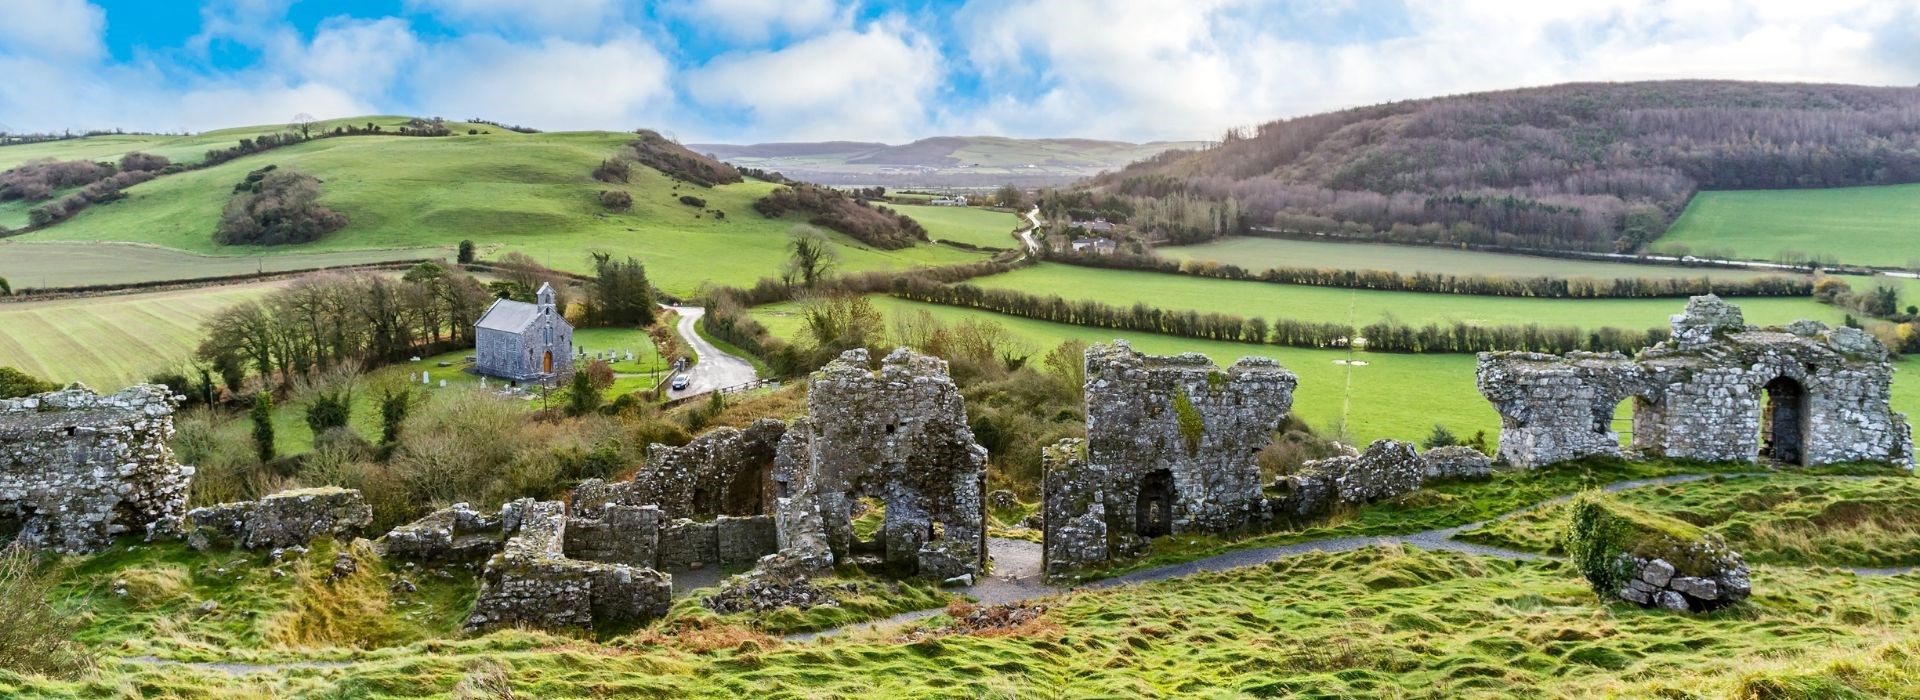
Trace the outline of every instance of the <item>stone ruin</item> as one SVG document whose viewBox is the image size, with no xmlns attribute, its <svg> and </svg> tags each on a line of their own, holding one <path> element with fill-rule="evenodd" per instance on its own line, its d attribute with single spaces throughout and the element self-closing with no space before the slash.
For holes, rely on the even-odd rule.
<svg viewBox="0 0 1920 700">
<path fill-rule="evenodd" d="M 945 580 L 984 571 L 986 553 L 983 500 L 987 453 L 973 438 L 962 396 L 948 375 L 945 361 L 901 348 L 886 356 L 876 373 L 865 350 L 848 351 L 810 376 L 807 417 L 796 420 L 779 443 L 773 480 L 791 494 L 778 499 L 778 531 L 783 560 L 816 572 L 861 556 L 875 556 L 894 574 Z M 883 522 L 873 541 L 861 541 L 851 527 L 855 505 L 862 497 L 876 499 L 883 509 Z"/>
<path fill-rule="evenodd" d="M 372 510 L 359 491 L 334 487 L 318 487 L 279 492 L 255 501 L 231 503 L 193 509 L 186 514 L 188 545 L 203 551 L 219 546 L 236 546 L 248 549 L 284 548 L 304 545 L 313 539 L 325 536 L 348 541 L 372 523 Z"/>
<path fill-rule="evenodd" d="M 1753 461 L 1763 456 L 1778 462 L 1810 466 L 1851 461 L 1873 461 L 1913 468 L 1912 427 L 1890 405 L 1892 371 L 1885 348 L 1872 336 L 1855 328 L 1829 328 L 1818 322 L 1802 321 L 1783 327 L 1757 328 L 1745 324 L 1740 309 L 1711 295 L 1690 298 L 1683 313 L 1672 317 L 1672 338 L 1629 357 L 1616 353 L 1570 353 L 1564 356 L 1519 352 L 1481 353 L 1477 373 L 1478 387 L 1502 416 L 1499 456 L 1516 467 L 1529 468 L 1595 455 L 1622 456 L 1623 452 L 1614 417 L 1620 403 L 1632 400 L 1631 449 L 1642 455 L 1709 461 Z"/>
<path fill-rule="evenodd" d="M 790 581 L 872 554 L 896 573 L 946 579 L 980 571 L 984 563 L 984 515 L 981 502 L 986 453 L 973 441 L 962 402 L 941 361 L 901 350 L 889 356 L 876 374 L 863 351 L 850 352 L 815 374 L 809 396 L 809 414 L 792 425 L 764 419 L 743 429 L 715 428 L 682 447 L 651 445 L 647 464 L 630 482 L 585 481 L 567 502 L 520 499 L 491 516 L 459 503 L 389 532 L 383 543 L 388 557 L 439 563 L 486 561 L 481 590 L 466 626 L 473 630 L 508 624 L 579 627 L 607 621 L 639 621 L 664 614 L 672 596 L 672 571 L 755 566 L 754 576 L 728 585 L 758 598 L 787 588 L 749 582 Z M 864 495 L 877 499 L 885 510 L 881 533 L 871 542 L 856 541 L 851 526 L 853 504 Z"/>
<path fill-rule="evenodd" d="M 1263 486 L 1256 454 L 1270 442 L 1289 411 L 1297 378 L 1269 358 L 1243 358 L 1223 372 L 1201 354 L 1157 358 L 1136 353 L 1123 341 L 1090 347 L 1086 354 L 1087 440 L 1063 440 L 1043 451 L 1043 569 L 1049 577 L 1141 553 L 1150 538 L 1187 532 L 1223 532 L 1264 524 L 1321 518 L 1342 506 L 1361 505 L 1399 496 L 1434 480 L 1488 478 L 1492 472 L 1492 460 L 1470 447 L 1440 447 L 1422 454 L 1411 444 L 1387 440 L 1374 441 L 1366 450 L 1314 461 Z"/>
<path fill-rule="evenodd" d="M 169 532 L 184 511 L 194 467 L 178 464 L 167 444 L 174 432 L 172 417 L 179 400 L 161 385 L 138 385 L 104 397 L 77 383 L 63 390 L 0 402 L 0 535 L 17 527 L 19 541 L 63 553 L 83 553 L 102 550 L 120 535 L 138 533 L 151 537 Z"/>
<path fill-rule="evenodd" d="M 1264 516 L 1263 492 L 1256 457 L 1289 412 L 1297 378 L 1269 358 L 1245 357 L 1222 373 L 1206 356 L 1191 353 L 1167 358 L 1136 353 L 1125 341 L 1089 347 L 1085 354 L 1087 439 L 1062 441 L 1044 452 L 1043 517 L 1045 569 L 1052 574 L 1138 553 L 1150 537 L 1187 532 L 1214 532 L 1236 529 Z"/>
</svg>

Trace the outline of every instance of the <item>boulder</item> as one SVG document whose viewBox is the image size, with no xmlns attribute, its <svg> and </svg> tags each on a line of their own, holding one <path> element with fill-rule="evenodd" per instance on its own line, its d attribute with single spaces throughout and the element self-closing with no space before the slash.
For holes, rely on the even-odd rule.
<svg viewBox="0 0 1920 700">
<path fill-rule="evenodd" d="M 1597 593 L 1640 605 L 1682 611 L 1704 611 L 1739 603 L 1751 594 L 1748 565 L 1718 537 L 1681 521 L 1640 510 L 1598 494 L 1584 494 L 1574 501 L 1564 548 Z"/>
</svg>

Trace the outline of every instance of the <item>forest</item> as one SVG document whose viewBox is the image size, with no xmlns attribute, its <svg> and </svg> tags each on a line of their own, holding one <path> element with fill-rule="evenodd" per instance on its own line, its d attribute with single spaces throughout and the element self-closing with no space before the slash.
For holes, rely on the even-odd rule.
<svg viewBox="0 0 1920 700">
<path fill-rule="evenodd" d="M 1390 103 L 1289 119 L 1229 131 L 1218 145 L 1202 150 L 1171 151 L 1087 182 L 1105 211 L 1125 214 L 1136 228 L 1160 239 L 1189 242 L 1255 230 L 1299 234 L 1329 233 L 1397 242 L 1470 243 L 1593 251 L 1633 251 L 1659 236 L 1700 189 L 1809 188 L 1920 182 L 1920 88 L 1701 81 L 1572 84 Z"/>
</svg>

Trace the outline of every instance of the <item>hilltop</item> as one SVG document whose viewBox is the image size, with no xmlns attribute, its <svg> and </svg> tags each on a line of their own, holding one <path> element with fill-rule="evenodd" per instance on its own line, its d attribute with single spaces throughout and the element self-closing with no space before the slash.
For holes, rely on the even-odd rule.
<svg viewBox="0 0 1920 700">
<path fill-rule="evenodd" d="M 1700 190 L 1843 187 L 1920 182 L 1920 88 L 1715 81 L 1571 84 L 1396 102 L 1270 122 L 1232 134 L 1212 148 L 1171 151 L 1088 182 L 1091 192 L 1112 198 L 1063 203 L 1067 206 L 1133 217 L 1133 224 L 1187 243 L 1264 227 L 1298 233 L 1329 233 L 1399 242 L 1465 242 L 1604 251 L 1634 251 L 1660 236 Z"/>
<path fill-rule="evenodd" d="M 784 261 L 788 230 L 809 218 L 801 211 L 770 219 L 755 210 L 754 203 L 780 185 L 737 176 L 732 169 L 643 132 L 519 133 L 488 123 L 444 122 L 450 135 L 427 137 L 394 135 L 407 117 L 358 117 L 314 124 L 316 134 L 341 126 L 381 125 L 384 132 L 306 139 L 202 166 L 208 151 L 291 129 L 282 125 L 237 128 L 186 136 L 108 135 L 0 147 L 0 169 L 43 158 L 111 161 L 134 151 L 168 156 L 177 167 L 124 189 L 124 198 L 87 207 L 70 218 L 6 239 L 13 252 L 0 261 L 0 276 L 40 279 L 44 270 L 27 244 L 49 242 L 131 243 L 219 257 L 302 256 L 349 251 L 391 251 L 391 258 L 446 257 L 461 240 L 474 240 L 484 258 L 519 250 L 560 269 L 585 270 L 590 249 L 636 256 L 649 266 L 656 284 L 673 293 L 690 294 L 705 281 L 742 285 L 776 273 Z M 319 204 L 345 217 L 346 226 L 311 242 L 273 246 L 219 245 L 212 233 L 237 185 L 266 167 L 301 172 L 318 180 Z M 827 238 L 843 270 L 895 269 L 977 260 L 985 254 L 927 243 L 885 251 L 831 231 Z M 0 226 L 21 227 L 28 223 L 24 204 L 17 200 L 0 205 Z M 151 248 L 107 247 L 127 251 L 129 267 L 152 255 Z M 620 176 L 597 171 L 610 158 L 630 163 Z M 623 208 L 602 201 L 605 192 L 625 193 L 632 202 Z M 631 144 L 649 139 L 658 146 L 636 151 Z"/>
<path fill-rule="evenodd" d="M 848 141 L 744 144 L 689 144 L 688 148 L 739 166 L 776 171 L 798 179 L 829 184 L 885 185 L 895 187 L 989 187 L 1010 183 L 1026 186 L 1061 185 L 1174 149 L 1202 147 L 1202 142 L 1155 142 L 1142 144 L 1086 139 L 1020 139 L 990 136 L 950 136 L 927 138 L 901 145 Z"/>
</svg>

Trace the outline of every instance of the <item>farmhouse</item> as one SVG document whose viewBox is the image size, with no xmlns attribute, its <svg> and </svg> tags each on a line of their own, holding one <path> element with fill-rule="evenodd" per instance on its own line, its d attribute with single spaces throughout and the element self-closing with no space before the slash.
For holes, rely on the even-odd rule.
<svg viewBox="0 0 1920 700">
<path fill-rule="evenodd" d="M 503 299 L 495 302 L 475 324 L 477 373 L 515 381 L 549 382 L 555 377 L 571 374 L 573 357 L 571 325 L 556 311 L 554 290 L 544 283 L 537 293 L 537 303 L 533 304 Z"/>
<path fill-rule="evenodd" d="M 929 201 L 929 205 L 940 206 L 951 206 L 964 207 L 968 206 L 968 198 L 964 195 L 955 195 L 950 197 L 942 197 L 933 199 Z"/>
<path fill-rule="evenodd" d="M 1640 454 L 1709 461 L 1753 461 L 1762 456 L 1783 463 L 1811 466 L 1851 461 L 1873 461 L 1913 467 L 1912 437 L 1905 417 L 1890 408 L 1892 370 L 1885 347 L 1866 332 L 1805 321 L 1778 328 L 1747 327 L 1739 308 L 1711 295 L 1691 298 L 1684 313 L 1672 316 L 1672 339 L 1641 351 L 1632 359 L 1618 353 L 1571 353 L 1565 356 L 1521 352 L 1481 353 L 1477 384 L 1502 417 L 1500 456 L 1524 469 L 1592 455 L 1622 455 L 1621 439 L 1614 418 L 1619 407 L 1631 402 L 1631 447 Z"/>
<path fill-rule="evenodd" d="M 1111 254 L 1117 251 L 1117 243 L 1112 239 L 1104 236 L 1087 238 L 1077 238 L 1072 241 L 1072 247 L 1075 252 L 1091 252 L 1099 254 Z"/>
</svg>

